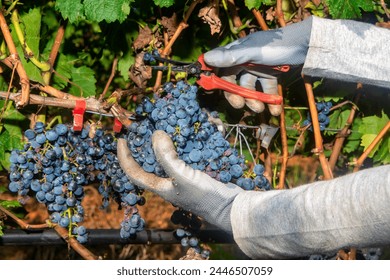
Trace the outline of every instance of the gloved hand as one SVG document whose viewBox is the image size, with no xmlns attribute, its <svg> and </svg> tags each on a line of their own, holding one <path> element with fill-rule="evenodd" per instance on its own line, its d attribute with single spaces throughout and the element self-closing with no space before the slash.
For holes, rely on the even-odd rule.
<svg viewBox="0 0 390 280">
<path fill-rule="evenodd" d="M 125 139 L 118 139 L 118 161 L 131 182 L 158 195 L 177 206 L 194 213 L 224 230 L 233 234 L 235 240 L 243 252 L 252 258 L 275 259 L 303 257 L 313 254 L 333 253 L 342 248 L 351 247 L 364 248 L 389 245 L 390 227 L 390 165 L 373 168 L 326 181 L 321 181 L 287 190 L 262 191 L 244 191 L 236 185 L 220 183 L 203 172 L 193 169 L 177 158 L 176 150 L 170 138 L 165 132 L 155 131 L 152 137 L 153 148 L 157 159 L 170 178 L 161 178 L 151 173 L 145 172 L 132 157 Z"/>
<path fill-rule="evenodd" d="M 266 31 L 260 31 L 249 35 L 223 47 L 219 47 L 210 51 L 205 53 L 204 60 L 208 65 L 219 68 L 219 76 L 224 79 L 234 83 L 238 81 L 241 86 L 254 90 L 256 86 L 256 82 L 259 81 L 262 87 L 263 92 L 271 94 L 278 94 L 276 72 L 262 67 L 257 68 L 239 66 L 243 64 L 249 63 L 272 66 L 285 65 L 300 65 L 304 64 L 309 45 L 312 25 L 312 19 L 311 17 L 303 21 L 278 29 Z M 245 104 L 252 110 L 256 112 L 262 112 L 265 107 L 261 101 L 250 99 L 245 99 L 240 96 L 225 92 L 225 96 L 231 105 L 235 108 L 242 108 Z M 269 105 L 270 113 L 275 116 L 281 114 L 281 105 Z"/>
<path fill-rule="evenodd" d="M 194 170 L 177 157 L 176 150 L 169 135 L 162 131 L 154 131 L 152 138 L 152 144 L 157 160 L 163 167 L 169 178 L 162 178 L 150 173 L 145 172 L 132 157 L 125 139 L 118 139 L 118 159 L 121 166 L 130 181 L 140 187 L 153 192 L 175 205 L 202 217 L 209 222 L 228 232 L 232 232 L 230 217 L 232 202 L 239 192 L 243 191 L 241 188 L 233 184 L 224 184 L 212 178 L 206 174 L 198 170 Z"/>
</svg>

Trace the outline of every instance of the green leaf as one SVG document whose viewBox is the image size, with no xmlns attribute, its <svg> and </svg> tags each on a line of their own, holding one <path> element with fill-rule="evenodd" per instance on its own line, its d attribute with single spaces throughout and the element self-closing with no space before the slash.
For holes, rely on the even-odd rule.
<svg viewBox="0 0 390 280">
<path fill-rule="evenodd" d="M 155 5 L 156 5 L 160 7 L 168 7 L 172 6 L 175 2 L 175 0 L 154 0 Z"/>
<path fill-rule="evenodd" d="M 42 15 L 41 10 L 40 8 L 33 8 L 35 9 L 30 9 L 28 13 L 26 14 L 21 15 L 21 20 L 22 30 L 24 30 L 25 35 L 25 39 L 28 45 L 33 52 L 35 56 L 39 59 L 39 45 L 40 41 L 41 23 L 41 19 Z"/>
<path fill-rule="evenodd" d="M 11 151 L 15 149 L 21 149 L 23 148 L 22 141 L 21 133 L 17 133 L 16 128 L 15 131 L 13 131 L 9 132 L 8 130 L 4 131 L 0 136 L 0 144 L 4 149 L 4 151 Z"/>
<path fill-rule="evenodd" d="M 72 68 L 71 79 L 72 77 L 72 84 L 69 90 L 69 94 L 70 93 L 77 96 L 87 97 L 91 96 L 95 96 L 96 92 L 96 80 L 94 76 L 94 71 L 90 68 L 86 66 L 82 66 L 78 68 Z"/>
<path fill-rule="evenodd" d="M 1 133 L 0 138 L 1 148 L 3 151 L 3 153 L 6 151 L 10 151 L 14 149 L 20 149 L 23 147 L 22 140 L 23 138 L 21 125 L 27 118 L 13 107 L 8 107 L 4 113 L 2 122 L 6 130 Z M 5 154 L 2 153 L 3 159 Z"/>
<path fill-rule="evenodd" d="M 373 141 L 377 135 L 375 134 L 364 134 L 361 138 L 361 146 L 365 147 L 364 148 L 365 151 L 368 147 Z M 379 142 L 372 150 L 369 155 L 370 158 L 372 158 L 378 148 Z"/>
<path fill-rule="evenodd" d="M 57 0 L 55 3 L 55 9 L 59 11 L 64 19 L 68 19 L 70 23 L 74 23 L 79 21 L 85 19 L 84 12 L 84 7 L 80 0 Z"/>
<path fill-rule="evenodd" d="M 59 54 L 57 59 L 55 71 L 53 74 L 53 81 L 52 86 L 53 86 L 60 90 L 64 88 L 68 85 L 68 81 L 71 79 L 72 75 L 72 68 L 74 67 L 66 55 L 62 54 Z"/>
<path fill-rule="evenodd" d="M 262 3 L 262 1 L 260 0 L 245 0 L 245 4 L 246 6 L 249 10 L 254 9 L 252 8 L 258 9 Z"/>
<path fill-rule="evenodd" d="M 134 64 L 134 58 L 131 52 L 127 52 L 125 56 L 121 57 L 122 58 L 118 61 L 118 65 L 117 68 L 124 80 L 127 81 L 129 80 L 129 70 L 132 64 Z"/>
<path fill-rule="evenodd" d="M 382 111 L 382 115 L 381 117 L 375 116 L 369 116 L 362 119 L 362 123 L 359 127 L 358 131 L 362 134 L 363 134 L 361 138 L 361 146 L 363 146 L 365 151 L 379 133 L 385 126 L 389 121 L 389 119 L 387 115 Z M 374 148 L 369 155 L 370 158 L 374 157 L 375 153 L 380 149 L 382 149 L 382 144 L 388 145 L 388 143 L 382 139 Z M 382 153 L 379 157 L 383 157 Z"/>
<path fill-rule="evenodd" d="M 84 0 L 84 6 L 85 14 L 89 20 L 100 22 L 104 20 L 107 22 L 113 22 L 117 20 L 120 22 L 124 21 L 130 13 L 130 3 L 135 1 L 133 0 Z"/>
<path fill-rule="evenodd" d="M 389 120 L 388 116 L 382 111 L 382 116 L 380 117 L 373 115 L 375 116 L 370 116 L 362 118 L 362 123 L 359 127 L 359 132 L 363 134 L 373 134 L 377 135 L 385 126 Z"/>
<path fill-rule="evenodd" d="M 390 152 L 389 154 L 390 148 L 390 137 L 387 137 L 384 141 L 380 146 L 377 152 L 377 153 L 374 157 L 374 161 L 383 164 L 389 164 L 390 162 Z"/>
<path fill-rule="evenodd" d="M 8 209 L 13 208 L 17 208 L 23 206 L 20 203 L 20 202 L 12 200 L 10 201 L 6 200 L 4 201 L 0 201 L 0 205 L 3 206 L 3 207 Z"/>
<path fill-rule="evenodd" d="M 339 110 L 335 110 L 332 114 L 329 115 L 330 122 L 328 126 L 329 128 L 336 129 L 340 129 L 344 127 L 347 121 L 350 114 L 350 109 L 346 110 L 342 110 L 344 111 Z M 337 133 L 337 132 L 328 130 L 323 133 L 326 135 L 333 135 Z"/>
<path fill-rule="evenodd" d="M 20 16 L 20 25 L 25 37 L 25 41 L 32 51 L 35 57 L 39 60 L 41 59 L 39 49 L 41 26 L 41 20 L 42 14 L 40 8 L 33 8 L 35 9 L 30 9 L 28 13 L 22 14 Z M 31 61 L 26 60 L 23 49 L 17 37 L 14 26 L 11 23 L 11 27 L 12 31 L 11 34 L 15 43 L 20 59 L 25 69 L 30 80 L 44 84 L 44 82 L 42 78 L 40 69 L 35 66 Z"/>
<path fill-rule="evenodd" d="M 259 9 L 262 4 L 269 6 L 273 5 L 275 4 L 275 0 L 245 0 L 245 6 L 250 10 L 254 8 L 257 9 Z"/>
<path fill-rule="evenodd" d="M 351 127 L 352 128 L 352 132 L 351 133 L 348 137 L 346 143 L 343 148 L 343 152 L 346 153 L 351 153 L 355 152 L 359 150 L 362 133 L 358 132 L 358 128 L 361 124 L 362 122 L 360 118 L 356 118 L 358 119 L 355 119 Z"/>
<path fill-rule="evenodd" d="M 326 3 L 329 8 L 329 11 L 333 18 L 342 18 L 346 19 L 357 18 L 361 18 L 361 9 L 367 12 L 370 12 L 374 10 L 375 5 L 374 1 L 370 0 L 326 0 Z"/>
<path fill-rule="evenodd" d="M 9 160 L 10 154 L 9 150 L 10 151 L 15 150 L 13 149 L 19 150 L 23 148 L 21 135 L 17 133 L 15 133 L 11 134 L 7 129 L 0 134 L 0 162 L 3 167 L 9 170 L 10 164 Z"/>
</svg>

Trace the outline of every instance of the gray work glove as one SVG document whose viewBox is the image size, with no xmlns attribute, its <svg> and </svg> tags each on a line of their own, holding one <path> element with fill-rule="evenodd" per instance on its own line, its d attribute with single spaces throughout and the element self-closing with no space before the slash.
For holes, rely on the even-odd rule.
<svg viewBox="0 0 390 280">
<path fill-rule="evenodd" d="M 212 178 L 199 170 L 195 170 L 186 165 L 184 161 L 178 159 L 175 147 L 169 135 L 162 131 L 154 131 L 152 138 L 152 143 L 155 155 L 157 160 L 163 167 L 169 178 L 162 178 L 150 173 L 144 171 L 132 157 L 125 139 L 118 139 L 118 159 L 122 168 L 132 183 L 157 194 L 174 205 L 191 212 L 203 218 L 210 223 L 215 225 L 228 232 L 232 232 L 230 217 L 232 202 L 239 192 L 244 192 L 241 188 L 233 184 L 224 184 Z"/>
<path fill-rule="evenodd" d="M 239 66 L 243 64 L 249 63 L 272 66 L 287 65 L 300 65 L 304 64 L 309 45 L 312 25 L 312 19 L 311 17 L 301 22 L 278 29 L 266 31 L 260 31 L 249 35 L 223 47 L 219 47 L 210 51 L 205 54 L 204 59 L 207 64 L 214 67 L 219 68 L 219 76 L 224 79 L 234 83 L 238 82 L 240 85 L 250 89 L 255 90 L 257 80 L 261 84 L 263 92 L 271 94 L 278 94 L 277 85 L 276 71 L 262 67 L 256 68 Z M 225 96 L 230 103 L 235 108 L 242 108 L 245 104 L 251 109 L 256 112 L 262 112 L 264 109 L 264 105 L 261 101 L 250 99 L 245 99 L 240 96 L 225 92 Z M 281 105 L 269 105 L 269 110 L 272 115 L 279 115 L 281 112 Z"/>
<path fill-rule="evenodd" d="M 330 180 L 316 182 L 287 190 L 276 190 L 259 193 L 245 192 L 237 196 L 233 203 L 231 218 L 234 238 L 243 252 L 252 258 L 275 259 L 303 257 L 315 254 L 334 254 L 340 249 L 353 247 L 358 249 L 389 246 L 390 242 L 390 165 L 380 166 L 381 167 L 370 168 Z"/>
<path fill-rule="evenodd" d="M 315 254 L 335 252 L 339 249 L 352 246 L 360 248 L 390 245 L 390 165 L 376 167 L 330 180 L 312 183 L 289 190 L 257 191 L 245 191 L 233 184 L 224 184 L 197 170 L 192 169 L 177 157 L 176 150 L 169 136 L 164 131 L 155 131 L 152 138 L 153 148 L 157 159 L 170 178 L 161 178 L 151 173 L 145 172 L 132 157 L 125 139 L 118 139 L 118 161 L 131 182 L 158 195 L 177 206 L 194 213 L 227 232 L 232 232 L 235 240 L 244 253 L 253 258 L 266 258 L 277 259 L 309 256 Z"/>
</svg>

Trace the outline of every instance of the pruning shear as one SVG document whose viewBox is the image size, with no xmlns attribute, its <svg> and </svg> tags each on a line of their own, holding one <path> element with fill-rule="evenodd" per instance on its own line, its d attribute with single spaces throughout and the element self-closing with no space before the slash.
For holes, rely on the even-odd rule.
<svg viewBox="0 0 390 280">
<path fill-rule="evenodd" d="M 219 77 L 213 72 L 213 68 L 209 67 L 204 61 L 204 54 L 201 54 L 196 62 L 190 64 L 154 56 L 155 60 L 172 63 L 177 65 L 170 67 L 174 71 L 185 72 L 190 75 L 193 75 L 197 77 L 197 84 L 204 88 L 206 90 L 211 90 L 220 89 L 246 98 L 258 100 L 268 104 L 280 105 L 283 100 L 281 96 L 269 94 L 262 92 L 249 89 L 227 81 Z M 260 67 L 258 66 L 269 68 L 281 72 L 287 72 L 291 69 L 289 65 L 275 66 L 271 66 L 252 64 L 244 64 L 243 67 Z M 152 66 L 153 69 L 160 70 L 166 70 L 168 66 Z"/>
</svg>

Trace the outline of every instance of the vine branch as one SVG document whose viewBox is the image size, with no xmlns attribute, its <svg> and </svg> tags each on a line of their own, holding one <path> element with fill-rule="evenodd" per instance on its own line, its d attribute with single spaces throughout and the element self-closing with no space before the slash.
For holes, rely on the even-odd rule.
<svg viewBox="0 0 390 280">
<path fill-rule="evenodd" d="M 12 38 L 9 28 L 2 11 L 0 9 L 0 27 L 10 53 L 10 60 L 13 66 L 15 66 L 20 80 L 22 95 L 22 97 L 16 105 L 19 107 L 23 107 L 29 103 L 30 87 L 29 79 L 27 74 L 21 62 L 15 45 Z"/>
<path fill-rule="evenodd" d="M 286 172 L 287 168 L 288 154 L 288 150 L 287 135 L 286 131 L 285 112 L 282 103 L 282 109 L 280 117 L 280 128 L 281 134 L 282 154 L 282 159 L 280 172 L 279 177 L 279 182 L 278 189 L 283 189 L 285 185 Z M 279 82 L 278 85 L 278 93 L 283 99 L 283 90 L 282 86 Z"/>
<path fill-rule="evenodd" d="M 260 12 L 260 11 L 254 8 L 253 7 L 252 12 L 262 30 L 265 31 L 265 30 L 269 30 L 269 29 L 264 19 L 264 18 Z"/>
<path fill-rule="evenodd" d="M 346 138 L 349 134 L 349 129 L 353 122 L 357 110 L 357 106 L 353 105 L 347 120 L 344 126 L 341 131 L 337 133 L 332 149 L 332 152 L 329 158 L 329 165 L 331 170 L 333 171 L 337 162 L 339 156 L 344 142 Z M 357 103 L 360 98 L 360 91 L 356 96 L 354 100 L 354 104 L 358 104 Z M 358 91 L 360 88 L 360 86 L 358 86 Z"/>
<path fill-rule="evenodd" d="M 328 162 L 324 154 L 322 141 L 323 141 L 320 130 L 317 111 L 312 86 L 310 79 L 304 76 L 304 81 L 305 87 L 307 94 L 312 123 L 314 133 L 315 145 L 316 147 L 315 152 L 318 153 L 319 159 L 324 175 L 324 180 L 332 179 L 333 175 Z"/>
<path fill-rule="evenodd" d="M 30 94 L 30 105 L 38 105 L 60 107 L 70 109 L 76 108 L 76 99 L 62 99 L 42 96 L 34 94 Z M 94 98 L 86 98 L 86 111 L 97 114 L 105 115 L 111 117 L 116 116 L 110 113 L 113 113 L 106 108 L 107 106 L 105 102 L 100 102 Z M 21 97 L 21 93 L 11 93 L 8 99 L 18 102 Z M 133 116 L 133 113 L 130 112 L 122 108 L 123 109 L 117 111 L 121 113 L 123 119 L 123 115 L 125 115 L 127 119 Z M 0 98 L 6 98 L 8 93 L 6 92 L 0 92 Z"/>
<path fill-rule="evenodd" d="M 230 17 L 228 18 L 229 24 L 229 26 L 233 34 L 237 34 L 241 38 L 246 36 L 246 32 L 242 30 L 243 25 L 245 29 L 245 27 L 240 18 L 238 15 L 236 7 L 234 0 L 222 0 L 223 6 L 226 11 L 226 12 L 230 13 Z"/>
<path fill-rule="evenodd" d="M 116 71 L 118 63 L 118 59 L 119 58 L 115 57 L 112 64 L 111 73 L 109 78 L 107 82 L 103 91 L 99 97 L 99 101 L 102 101 L 108 90 L 111 83 L 115 76 Z"/>
<path fill-rule="evenodd" d="M 0 211 L 2 212 L 13 220 L 23 229 L 29 230 L 38 229 L 46 229 L 50 227 L 47 224 L 43 224 L 31 225 L 27 223 L 8 210 L 4 207 L 0 205 Z"/>
<path fill-rule="evenodd" d="M 54 64 L 60 48 L 65 33 L 66 25 L 67 24 L 62 24 L 64 25 L 60 25 L 57 31 L 56 37 L 55 37 L 53 45 L 50 53 L 48 62 L 53 69 L 54 65 Z"/>
<path fill-rule="evenodd" d="M 284 18 L 284 14 L 282 8 L 282 0 L 277 0 L 276 5 L 276 13 L 278 21 L 281 27 L 282 27 L 286 26 L 286 23 Z"/>
</svg>

